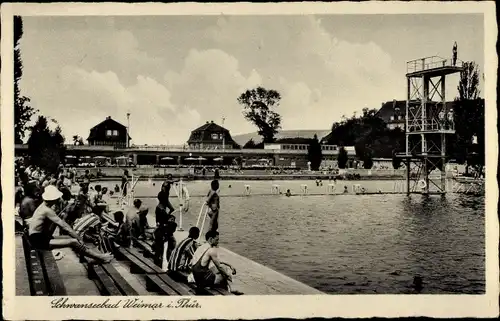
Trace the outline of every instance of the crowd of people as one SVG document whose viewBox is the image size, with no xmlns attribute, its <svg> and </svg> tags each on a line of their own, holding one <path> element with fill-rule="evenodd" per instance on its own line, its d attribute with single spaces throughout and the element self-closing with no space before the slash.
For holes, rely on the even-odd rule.
<svg viewBox="0 0 500 321">
<path fill-rule="evenodd" d="M 168 271 L 184 272 L 190 274 L 190 280 L 202 287 L 227 287 L 236 271 L 228 264 L 221 262 L 218 256 L 220 199 L 218 194 L 219 186 L 218 180 L 213 180 L 206 199 L 207 213 L 209 224 L 205 237 L 206 242 L 202 246 L 198 241 L 201 232 L 199 228 L 194 226 L 190 228 L 188 237 L 180 242 L 176 241 L 174 234 L 177 229 L 175 210 L 169 199 L 171 187 L 178 182 L 169 174 L 162 185 L 157 197 L 158 201 L 155 211 L 156 226 L 149 226 L 147 218 L 149 209 L 144 207 L 140 199 L 134 199 L 133 205 L 123 210 L 109 211 L 112 194 L 121 191 L 121 197 L 125 196 L 130 192 L 128 172 L 124 171 L 121 186 L 115 186 L 114 191 L 97 184 L 92 187 L 87 170 L 80 178 L 70 169 L 60 166 L 55 173 L 48 173 L 42 169 L 16 162 L 16 177 L 17 181 L 16 202 L 18 217 L 16 221 L 16 230 L 27 233 L 30 246 L 40 250 L 50 250 L 70 247 L 78 253 L 104 263 L 110 262 L 117 247 L 131 247 L 137 240 L 151 238 L 155 264 Z"/>
</svg>

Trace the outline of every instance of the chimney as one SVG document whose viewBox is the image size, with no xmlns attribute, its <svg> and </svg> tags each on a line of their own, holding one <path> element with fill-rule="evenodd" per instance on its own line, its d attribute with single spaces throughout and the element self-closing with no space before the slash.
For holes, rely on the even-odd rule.
<svg viewBox="0 0 500 321">
<path fill-rule="evenodd" d="M 111 116 L 107 116 L 106 119 L 107 120 L 111 119 Z"/>
<path fill-rule="evenodd" d="M 212 119 L 211 121 L 212 125 L 214 123 Z"/>
<path fill-rule="evenodd" d="M 209 121 L 206 121 L 206 124 L 209 124 Z"/>
</svg>

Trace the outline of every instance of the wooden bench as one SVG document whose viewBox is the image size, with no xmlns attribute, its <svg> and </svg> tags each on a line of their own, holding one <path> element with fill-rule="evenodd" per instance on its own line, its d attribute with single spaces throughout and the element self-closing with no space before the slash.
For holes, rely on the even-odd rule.
<svg viewBox="0 0 500 321">
<path fill-rule="evenodd" d="M 80 259 L 84 264 L 88 271 L 89 278 L 95 282 L 101 294 L 112 296 L 134 296 L 139 294 L 135 290 L 116 269 L 111 263 L 101 264 L 93 262 L 89 262 L 87 258 L 81 255 Z M 94 247 L 92 244 L 86 244 L 90 247 Z"/>
<path fill-rule="evenodd" d="M 146 257 L 154 257 L 154 254 L 152 248 L 152 243 L 148 242 L 147 241 L 134 238 L 133 239 L 134 245 L 142 251 L 143 251 L 143 255 Z"/>
<path fill-rule="evenodd" d="M 29 242 L 26 232 L 23 236 L 23 244 L 28 273 L 30 284 L 30 289 L 31 295 L 52 296 L 66 295 L 66 291 L 56 262 L 53 256 L 52 251 L 48 250 L 37 250 L 32 248 Z"/>
<path fill-rule="evenodd" d="M 163 295 L 184 296 L 192 296 L 197 294 L 195 290 L 186 284 L 174 281 L 168 274 L 162 273 L 164 274 L 150 274 L 146 275 L 146 283 L 148 290 L 157 291 Z"/>
<path fill-rule="evenodd" d="M 150 260 L 145 257 L 137 249 L 133 248 L 118 247 L 116 253 L 117 259 L 124 259 L 130 261 L 130 272 L 134 274 L 151 274 L 166 273 Z"/>
<path fill-rule="evenodd" d="M 155 291 L 165 295 L 181 296 L 194 295 L 196 294 L 190 287 L 185 284 L 176 282 L 152 261 L 148 258 L 147 258 L 136 249 L 132 248 L 118 247 L 117 252 L 117 256 L 123 259 L 127 259 L 130 263 L 130 272 L 137 274 L 144 274 L 146 281 L 146 288 L 151 291 Z"/>
<path fill-rule="evenodd" d="M 188 283 L 188 273 L 177 271 L 173 272 L 169 272 L 172 277 L 172 278 L 178 281 L 188 285 L 190 287 L 197 293 L 200 295 L 235 295 L 226 289 L 218 288 L 199 288 L 194 284 L 192 284 Z"/>
<path fill-rule="evenodd" d="M 188 274 L 181 272 L 170 272 L 167 274 L 171 277 L 171 281 L 176 282 L 181 284 L 190 290 L 193 294 L 202 295 L 235 295 L 229 291 L 225 289 L 219 288 L 209 289 L 211 288 L 200 289 L 196 287 L 196 285 L 188 283 Z M 148 257 L 153 255 L 152 248 L 151 244 L 146 241 L 134 239 L 136 245 L 142 252 L 144 257 Z M 158 278 L 153 277 L 147 282 L 154 283 L 158 282 Z M 157 287 L 160 287 L 160 284 L 157 284 Z M 167 295 L 173 295 L 169 294 L 165 293 Z"/>
</svg>

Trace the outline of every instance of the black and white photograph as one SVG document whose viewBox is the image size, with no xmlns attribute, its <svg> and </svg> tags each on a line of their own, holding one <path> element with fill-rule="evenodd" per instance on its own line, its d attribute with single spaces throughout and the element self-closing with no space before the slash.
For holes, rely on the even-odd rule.
<svg viewBox="0 0 500 321">
<path fill-rule="evenodd" d="M 249 13 L 237 13 L 230 5 L 204 13 L 203 9 L 178 13 L 163 4 L 147 11 L 113 11 L 113 5 L 87 12 L 68 6 L 70 14 L 54 6 L 55 13 L 2 7 L 2 179 L 4 235 L 4 256 L 12 251 L 11 273 L 13 301 L 47 296 L 42 311 L 78 316 L 78 308 L 89 308 L 96 317 L 102 307 L 109 317 L 132 318 L 143 309 L 150 313 L 189 312 L 190 319 L 213 302 L 224 302 L 212 317 L 221 318 L 240 309 L 233 303 L 282 296 L 280 306 L 301 304 L 301 297 L 322 300 L 325 305 L 319 315 L 338 316 L 327 300 L 348 295 L 361 305 L 364 297 L 413 299 L 466 298 L 492 304 L 484 316 L 498 314 L 498 289 L 497 145 L 495 40 L 487 36 L 485 5 L 474 11 L 423 11 L 382 12 L 309 10 L 280 13 L 278 4 L 266 11 L 266 5 L 249 4 Z M 465 311 L 474 306 L 460 303 L 456 309 Z"/>
</svg>

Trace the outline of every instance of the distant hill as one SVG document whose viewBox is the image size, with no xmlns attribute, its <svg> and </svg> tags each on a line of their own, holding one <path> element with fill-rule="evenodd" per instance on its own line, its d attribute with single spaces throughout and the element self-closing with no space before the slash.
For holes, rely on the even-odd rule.
<svg viewBox="0 0 500 321">
<path fill-rule="evenodd" d="M 276 136 L 277 139 L 288 138 L 298 138 L 296 137 L 305 138 L 313 138 L 314 134 L 317 134 L 319 140 L 330 133 L 330 130 L 280 130 Z M 255 143 L 259 143 L 262 139 L 255 131 L 254 133 L 250 133 L 237 135 L 232 136 L 233 140 L 237 142 L 238 144 L 242 146 L 251 139 L 253 139 Z"/>
</svg>

